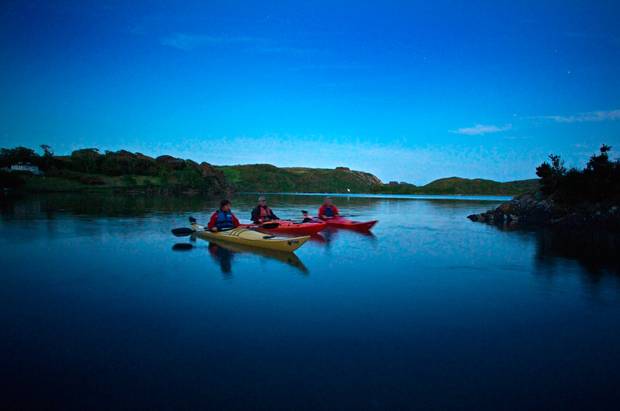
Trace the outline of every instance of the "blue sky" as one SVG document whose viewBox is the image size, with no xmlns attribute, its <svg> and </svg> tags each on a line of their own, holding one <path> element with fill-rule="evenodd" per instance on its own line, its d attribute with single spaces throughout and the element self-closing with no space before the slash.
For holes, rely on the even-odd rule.
<svg viewBox="0 0 620 411">
<path fill-rule="evenodd" d="M 570 165 L 582 165 L 603 141 L 620 150 L 620 2 L 556 1 L 490 2 L 232 2 L 103 2 L 21 1 L 4 4 L 0 13 L 0 91 L 0 146 L 51 144 L 57 153 L 67 153 L 76 148 L 126 149 L 152 155 L 170 154 L 216 164 L 270 163 L 282 166 L 348 167 L 373 172 L 384 180 L 402 180 L 421 184 L 445 176 L 479 177 L 506 180 L 534 177 L 534 168 L 551 152 L 562 154 Z"/>
</svg>

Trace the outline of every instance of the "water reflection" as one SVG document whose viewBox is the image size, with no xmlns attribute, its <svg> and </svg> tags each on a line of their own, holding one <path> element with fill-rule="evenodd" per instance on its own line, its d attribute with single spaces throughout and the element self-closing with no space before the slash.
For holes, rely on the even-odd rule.
<svg viewBox="0 0 620 411">
<path fill-rule="evenodd" d="M 327 243 L 327 240 L 325 236 L 320 233 L 316 234 L 315 234 L 310 237 L 310 241 L 321 244 L 323 244 Z"/>
<path fill-rule="evenodd" d="M 65 213 L 82 216 L 123 216 L 132 217 L 155 213 L 163 213 L 186 212 L 198 210 L 210 210 L 215 209 L 219 200 L 215 198 L 196 196 L 135 195 L 103 193 L 56 193 L 52 194 L 29 195 L 22 197 L 11 196 L 0 200 L 0 208 L 3 218 L 10 219 L 18 219 L 44 216 L 49 219 L 54 218 L 56 214 Z"/>
<path fill-rule="evenodd" d="M 19 219 L 19 226 L 30 233 L 34 232 L 51 240 L 76 235 L 96 239 L 127 237 L 141 235 L 147 237 L 155 230 L 167 231 L 171 226 L 184 225 L 189 214 L 205 221 L 218 202 L 218 198 L 135 195 L 111 195 L 107 193 L 84 194 L 52 194 L 28 196 L 20 198 L 6 197 L 0 200 L 1 223 Z M 455 201 L 459 199 L 437 199 L 369 198 L 352 196 L 336 198 L 336 202 L 345 213 L 367 218 L 379 218 L 381 222 L 376 232 L 398 233 L 398 249 L 412 254 L 424 252 L 431 254 L 443 247 L 454 247 L 458 242 L 447 237 L 462 236 L 464 244 L 471 240 L 479 227 L 465 220 L 465 215 L 492 207 L 486 201 Z M 542 272 L 554 272 L 558 266 L 568 261 L 576 262 L 584 273 L 593 281 L 607 273 L 620 273 L 620 264 L 617 257 L 620 252 L 618 236 L 571 235 L 545 230 L 537 232 L 516 232 L 506 233 L 510 239 L 498 237 L 496 241 L 510 241 L 520 238 L 524 247 L 530 244 L 534 247 L 535 266 Z M 349 248 L 354 244 L 379 248 L 387 246 L 392 241 L 384 237 L 382 246 L 373 233 L 357 233 L 328 229 L 312 237 L 306 248 L 321 246 L 329 251 L 341 242 Z M 269 202 L 282 218 L 298 218 L 301 209 L 315 210 L 322 198 L 314 196 L 269 195 Z M 222 271 L 231 271 L 234 264 L 234 253 L 262 253 L 253 249 L 231 250 L 229 245 L 223 245 L 226 250 L 213 253 Z M 235 211 L 240 218 L 247 218 L 255 202 L 255 195 L 236 195 L 233 199 Z M 303 263 L 295 256 L 291 263 L 291 256 L 265 256 L 263 251 L 263 257 L 286 262 L 307 273 Z M 192 251 L 188 246 L 174 245 L 174 251 Z M 24 242 L 36 237 L 16 236 L 13 241 Z"/>
<path fill-rule="evenodd" d="M 546 228 L 542 229 L 528 229 L 513 227 L 490 226 L 514 238 L 518 238 L 526 244 L 533 241 L 535 246 L 534 259 L 537 273 L 551 274 L 562 273 L 566 271 L 564 266 L 568 262 L 576 262 L 581 268 L 580 272 L 587 276 L 588 281 L 595 283 L 607 275 L 620 276 L 620 233 L 603 232 L 583 230 L 575 231 Z"/>
<path fill-rule="evenodd" d="M 458 404 L 473 409 L 480 401 L 481 392 L 496 398 L 513 398 L 515 387 L 527 380 L 540 390 L 533 403 L 516 404 L 514 408 L 560 408 L 585 391 L 613 400 L 619 355 L 620 279 L 616 258 L 618 242 L 590 238 L 585 245 L 560 233 L 523 231 L 510 232 L 471 222 L 464 217 L 493 207 L 489 203 L 468 201 L 338 198 L 337 203 L 345 213 L 380 219 L 374 235 L 327 230 L 291 255 L 199 240 L 194 243 L 171 236 L 169 229 L 186 225 L 188 214 L 205 221 L 218 200 L 199 198 L 111 198 L 54 195 L 48 198 L 27 198 L 11 204 L 0 201 L 0 323 L 3 372 L 12 377 L 8 390 L 10 398 L 35 398 L 48 403 L 71 382 L 81 397 L 97 398 L 97 387 L 107 386 L 113 398 L 148 398 L 152 409 L 162 404 L 180 404 L 190 408 L 230 409 L 248 407 L 240 398 L 276 407 L 292 397 L 300 400 L 288 408 L 320 408 L 324 398 L 309 398 L 302 395 L 316 392 L 360 400 L 339 408 L 405 408 L 413 402 L 444 398 L 447 392 L 472 401 Z M 296 218 L 300 209 L 313 209 L 320 197 L 269 197 L 278 215 Z M 247 217 L 256 197 L 239 195 L 232 199 L 239 217 Z M 290 275 L 309 272 L 299 257 L 311 266 L 312 276 Z M 88 405 L 76 404 L 65 408 L 87 409 Z"/>
<path fill-rule="evenodd" d="M 293 253 L 281 252 L 273 250 L 259 249 L 242 245 L 210 240 L 207 249 L 214 262 L 216 262 L 223 274 L 227 275 L 232 273 L 234 261 L 237 255 L 242 254 L 254 255 L 263 258 L 280 262 L 295 268 L 303 275 L 308 275 L 309 271 L 298 256 Z M 202 250 L 205 248 L 189 243 L 175 243 L 172 248 L 173 251 L 181 251 Z M 197 241 L 193 236 L 191 241 Z"/>
<path fill-rule="evenodd" d="M 175 251 L 188 251 L 192 250 L 194 246 L 190 243 L 177 243 L 173 245 L 172 250 Z"/>
<path fill-rule="evenodd" d="M 554 272 L 560 262 L 568 260 L 576 261 L 588 275 L 590 281 L 597 282 L 606 274 L 620 275 L 620 235 L 612 233 L 579 232 L 575 233 L 547 229 L 535 232 L 536 242 L 536 261 L 540 268 L 545 268 L 547 272 Z"/>
<path fill-rule="evenodd" d="M 311 237 L 315 242 L 323 244 L 326 248 L 330 248 L 332 243 L 342 236 L 352 236 L 362 238 L 369 241 L 364 244 L 368 245 L 377 246 L 377 237 L 372 231 L 368 232 L 362 232 L 358 231 L 339 228 L 328 227 L 320 233 L 320 238 L 315 238 Z"/>
<path fill-rule="evenodd" d="M 224 246 L 214 243 L 209 243 L 208 247 L 209 253 L 213 258 L 215 262 L 219 264 L 221 272 L 226 276 L 232 274 L 232 262 L 236 253 L 229 249 Z"/>
</svg>

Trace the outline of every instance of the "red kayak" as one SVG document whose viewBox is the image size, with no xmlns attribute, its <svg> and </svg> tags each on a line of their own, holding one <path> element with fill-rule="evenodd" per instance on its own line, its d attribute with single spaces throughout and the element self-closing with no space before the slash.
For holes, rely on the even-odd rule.
<svg viewBox="0 0 620 411">
<path fill-rule="evenodd" d="M 326 228 L 327 224 L 324 222 L 320 221 L 304 223 L 280 220 L 276 220 L 260 224 L 252 224 L 242 225 L 243 227 L 260 231 L 272 233 L 287 234 L 299 236 L 304 235 L 314 235 Z"/>
<path fill-rule="evenodd" d="M 353 230 L 358 231 L 369 231 L 379 220 L 375 220 L 364 222 L 356 221 L 347 219 L 342 217 L 335 217 L 324 221 L 329 227 L 344 228 Z"/>
</svg>

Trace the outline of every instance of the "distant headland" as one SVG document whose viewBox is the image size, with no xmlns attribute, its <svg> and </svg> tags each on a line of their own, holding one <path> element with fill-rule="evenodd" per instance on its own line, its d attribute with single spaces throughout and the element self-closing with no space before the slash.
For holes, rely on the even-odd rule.
<svg viewBox="0 0 620 411">
<path fill-rule="evenodd" d="M 456 177 L 442 178 L 422 186 L 396 181 L 385 183 L 371 173 L 352 170 L 344 166 L 331 169 L 294 167 L 284 168 L 266 164 L 219 166 L 163 155 L 155 158 L 126 150 L 101 152 L 95 148 L 76 149 L 69 155 L 55 155 L 49 146 L 41 145 L 42 154 L 38 154 L 31 148 L 21 147 L 0 149 L 0 188 L 27 192 L 65 192 L 110 190 L 123 191 L 177 193 L 203 193 L 213 195 L 221 195 L 237 191 L 244 192 L 315 192 L 391 194 L 441 194 L 516 195 L 537 190 L 539 184 L 537 179 L 503 182 L 481 179 L 468 179 Z"/>
</svg>

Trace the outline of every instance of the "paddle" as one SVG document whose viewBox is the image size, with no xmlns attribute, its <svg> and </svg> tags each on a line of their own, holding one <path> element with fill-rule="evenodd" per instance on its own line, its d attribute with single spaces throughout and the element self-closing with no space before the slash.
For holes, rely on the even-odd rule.
<svg viewBox="0 0 620 411">
<path fill-rule="evenodd" d="M 361 215 L 357 214 L 340 214 L 338 215 L 330 218 L 340 217 L 349 218 L 358 217 Z M 309 217 L 312 218 L 318 219 L 318 217 Z M 305 210 L 301 210 L 303 214 L 303 212 Z"/>
<path fill-rule="evenodd" d="M 269 223 L 264 223 L 259 226 L 259 228 L 269 229 L 273 229 L 279 227 L 280 225 L 279 223 L 275 222 L 267 222 Z"/>
<path fill-rule="evenodd" d="M 278 228 L 281 224 L 277 222 L 267 222 L 265 223 L 256 223 L 244 225 L 248 228 L 253 229 L 271 229 Z"/>
<path fill-rule="evenodd" d="M 172 234 L 177 237 L 183 237 L 192 235 L 195 231 L 194 229 L 188 228 L 183 227 L 181 228 L 175 228 L 171 230 Z M 233 229 L 235 228 L 224 228 L 226 229 L 221 229 L 216 232 L 219 232 L 228 231 Z"/>
<path fill-rule="evenodd" d="M 182 227 L 183 228 L 175 228 L 171 230 L 172 234 L 178 237 L 183 237 L 192 235 L 195 231 L 194 229 Z M 268 222 L 262 224 L 257 227 L 259 228 L 268 229 L 272 229 L 276 228 L 280 226 L 280 224 L 276 222 Z M 192 224 L 197 224 L 196 218 L 190 216 L 188 221 Z M 217 232 L 228 231 L 234 229 L 232 228 L 227 228 L 219 230 Z"/>
<path fill-rule="evenodd" d="M 361 215 L 357 214 L 339 214 L 338 217 L 358 217 Z M 302 213 L 302 215 L 305 211 L 307 214 L 307 211 L 305 210 L 300 210 Z"/>
</svg>

